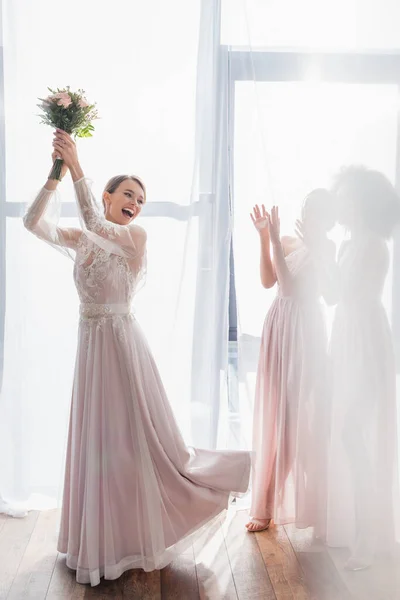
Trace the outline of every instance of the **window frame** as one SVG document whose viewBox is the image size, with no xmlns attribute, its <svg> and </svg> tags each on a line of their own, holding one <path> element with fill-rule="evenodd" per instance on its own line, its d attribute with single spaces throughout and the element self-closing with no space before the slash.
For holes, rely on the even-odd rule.
<svg viewBox="0 0 400 600">
<path fill-rule="evenodd" d="M 2 41 L 0 44 L 0 175 L 0 271 L 0 393 L 2 389 L 4 362 L 5 317 L 6 309 L 6 230 L 7 206 L 5 194 L 6 190 L 5 171 L 5 117 L 4 94 L 4 54 Z M 2 5 L 0 0 L 0 28 L 2 27 Z M 2 31 L 0 30 L 0 40 Z"/>
<path fill-rule="evenodd" d="M 265 82 L 306 82 L 311 72 L 317 82 L 360 84 L 397 84 L 398 96 L 397 141 L 395 179 L 394 185 L 400 194 L 400 50 L 376 52 L 318 52 L 311 50 L 281 50 L 277 49 L 265 50 L 244 49 L 239 47 L 228 47 L 230 71 L 229 105 L 226 109 L 230 115 L 229 139 L 230 167 L 231 172 L 230 181 L 232 216 L 234 216 L 234 140 L 235 88 L 236 82 L 246 81 Z M 392 329 L 399 369 L 400 369 L 400 233 L 393 238 L 393 275 L 392 298 Z M 232 245 L 230 273 L 229 312 L 229 342 L 237 342 L 238 334 L 233 247 Z"/>
<path fill-rule="evenodd" d="M 238 81 L 293 82 L 301 82 L 307 80 L 307 74 L 311 72 L 318 74 L 318 81 L 324 82 L 347 83 L 394 84 L 398 86 L 400 111 L 400 52 L 371 52 L 343 53 L 285 50 L 256 51 L 220 45 L 220 52 L 228 52 L 228 61 L 230 74 L 228 94 L 225 95 L 225 107 L 229 123 L 229 131 L 226 150 L 229 157 L 230 210 L 233 218 L 234 214 L 234 191 L 233 187 L 234 165 L 234 137 L 235 85 Z M 0 181 L 0 391 L 3 377 L 6 300 L 6 226 L 7 218 L 20 218 L 26 207 L 26 202 L 6 202 L 5 164 L 4 53 L 0 45 L 0 171 L 4 174 Z M 205 197 L 187 207 L 168 202 L 153 202 L 147 206 L 142 216 L 151 217 L 167 217 L 184 221 L 196 215 L 201 218 L 203 206 L 209 202 L 209 197 Z M 400 357 L 400 308 L 396 310 L 400 305 L 400 236 L 395 236 L 393 247 L 393 280 L 399 284 L 392 287 L 392 326 L 397 353 Z M 231 243 L 229 298 L 229 342 L 237 342 L 238 332 L 233 247 Z M 396 188 L 400 191 L 400 118 L 397 120 Z M 61 217 L 77 217 L 77 209 L 74 202 L 67 202 L 62 205 Z"/>
</svg>

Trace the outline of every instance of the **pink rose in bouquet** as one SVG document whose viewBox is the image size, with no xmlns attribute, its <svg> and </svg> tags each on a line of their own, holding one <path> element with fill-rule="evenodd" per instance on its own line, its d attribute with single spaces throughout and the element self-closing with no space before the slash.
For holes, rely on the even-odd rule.
<svg viewBox="0 0 400 600">
<path fill-rule="evenodd" d="M 57 105 L 62 107 L 67 108 L 72 104 L 72 100 L 71 96 L 67 93 L 59 93 L 54 96 L 54 99 L 57 100 Z"/>
<path fill-rule="evenodd" d="M 68 86 L 63 89 L 53 90 L 49 88 L 51 94 L 46 98 L 41 100 L 39 107 L 43 112 L 41 116 L 41 122 L 55 128 L 61 129 L 74 137 L 91 137 L 94 130 L 92 121 L 98 118 L 98 114 L 94 104 L 90 104 L 85 97 L 85 93 L 82 89 L 73 93 Z M 60 179 L 62 166 L 62 159 L 56 159 L 49 177 L 52 179 Z"/>
<path fill-rule="evenodd" d="M 88 101 L 84 98 L 81 98 L 78 103 L 78 105 L 82 108 L 87 108 L 89 105 Z"/>
</svg>

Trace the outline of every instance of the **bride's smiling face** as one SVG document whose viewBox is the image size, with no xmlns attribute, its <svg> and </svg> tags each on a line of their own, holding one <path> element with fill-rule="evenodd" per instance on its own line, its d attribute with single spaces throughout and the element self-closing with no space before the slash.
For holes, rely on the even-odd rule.
<svg viewBox="0 0 400 600">
<path fill-rule="evenodd" d="M 115 191 L 111 192 L 104 191 L 103 200 L 105 208 L 105 216 L 107 220 L 120 225 L 128 225 L 136 219 L 140 213 L 145 202 L 145 192 L 139 183 L 131 179 L 126 179 L 119 184 Z"/>
</svg>

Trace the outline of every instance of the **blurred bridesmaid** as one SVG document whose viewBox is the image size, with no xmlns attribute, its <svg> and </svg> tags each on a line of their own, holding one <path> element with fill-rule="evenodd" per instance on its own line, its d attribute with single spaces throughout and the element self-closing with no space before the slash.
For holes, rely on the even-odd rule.
<svg viewBox="0 0 400 600">
<path fill-rule="evenodd" d="M 278 208 L 273 207 L 270 214 L 256 206 L 251 217 L 260 237 L 261 249 L 260 275 L 262 284 L 266 289 L 278 284 L 277 295 L 268 312 L 263 329 L 257 377 L 253 431 L 253 447 L 256 454 L 253 473 L 251 519 L 246 526 L 251 533 L 269 528 L 272 520 L 277 524 L 295 523 L 299 527 L 315 526 L 322 530 L 324 521 L 321 509 L 324 505 L 324 489 L 320 477 L 323 464 L 323 451 L 315 452 L 320 440 L 316 433 L 323 438 L 328 411 L 325 389 L 327 370 L 327 339 L 321 296 L 329 303 L 334 296 L 335 246 L 326 234 L 334 226 L 333 204 L 330 192 L 317 188 L 307 196 L 304 202 L 301 221 L 297 221 L 297 237 L 281 237 Z"/>
<path fill-rule="evenodd" d="M 339 221 L 351 235 L 341 246 L 338 257 L 340 292 L 332 332 L 331 350 L 334 380 L 329 476 L 328 544 L 333 546 L 348 547 L 351 553 L 346 567 L 351 570 L 359 570 L 370 566 L 376 555 L 393 551 L 395 539 L 395 522 L 394 507 L 399 501 L 397 484 L 398 472 L 398 445 L 396 425 L 396 373 L 392 338 L 388 317 L 382 301 L 382 295 L 390 264 L 388 244 L 400 215 L 398 197 L 393 186 L 382 173 L 362 167 L 352 166 L 340 171 L 335 184 Z"/>
</svg>

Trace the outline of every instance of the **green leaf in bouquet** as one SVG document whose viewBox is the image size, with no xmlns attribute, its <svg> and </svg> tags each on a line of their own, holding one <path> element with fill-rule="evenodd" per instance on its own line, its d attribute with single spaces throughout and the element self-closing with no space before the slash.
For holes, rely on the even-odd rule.
<svg viewBox="0 0 400 600">
<path fill-rule="evenodd" d="M 42 104 L 38 106 L 43 114 L 39 115 L 42 123 L 62 130 L 75 137 L 92 137 L 92 132 L 95 130 L 91 122 L 99 117 L 94 103 L 86 106 L 81 106 L 82 99 L 87 104 L 85 92 L 80 89 L 76 92 L 71 92 L 69 85 L 62 89 L 58 88 L 54 89 L 47 87 L 52 97 L 58 94 L 68 94 L 72 102 L 68 106 L 58 105 L 58 99 L 46 98 L 45 99 L 39 98 Z"/>
</svg>

